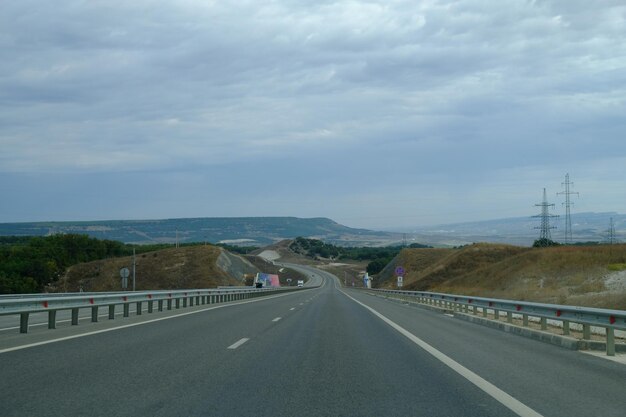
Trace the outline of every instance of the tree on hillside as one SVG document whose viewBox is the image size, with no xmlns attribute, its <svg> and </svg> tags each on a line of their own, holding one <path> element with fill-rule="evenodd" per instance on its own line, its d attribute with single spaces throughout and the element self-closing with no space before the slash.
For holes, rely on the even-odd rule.
<svg viewBox="0 0 626 417">
<path fill-rule="evenodd" d="M 533 244 L 533 247 L 544 247 L 559 246 L 560 244 L 550 239 L 545 238 L 541 238 L 536 240 L 535 240 Z"/>
</svg>

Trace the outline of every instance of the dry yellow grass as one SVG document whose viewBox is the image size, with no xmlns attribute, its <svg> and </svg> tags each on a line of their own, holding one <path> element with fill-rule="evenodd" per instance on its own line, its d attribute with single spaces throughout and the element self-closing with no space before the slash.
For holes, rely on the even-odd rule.
<svg viewBox="0 0 626 417">
<path fill-rule="evenodd" d="M 405 275 L 405 289 L 422 290 L 522 300 L 626 309 L 626 293 L 605 288 L 605 277 L 619 269 L 615 266 L 626 263 L 626 245 L 574 246 L 542 248 L 531 248 L 491 244 L 476 244 L 459 249 L 404 249 L 395 260 L 395 264 L 404 266 L 407 271 Z M 395 281 L 388 279 L 383 286 L 392 287 Z"/>
<path fill-rule="evenodd" d="M 220 248 L 208 245 L 166 249 L 142 254 L 136 257 L 136 290 L 153 289 L 172 289 L 211 288 L 221 285 L 241 285 L 239 281 L 235 280 L 216 265 L 217 259 L 221 252 Z M 81 287 L 85 291 L 116 291 L 121 290 L 121 280 L 119 274 L 120 269 L 124 267 L 132 268 L 132 257 L 124 257 L 96 261 L 73 266 L 59 282 L 56 291 L 78 291 Z M 129 287 L 132 288 L 132 276 L 129 280 Z"/>
</svg>

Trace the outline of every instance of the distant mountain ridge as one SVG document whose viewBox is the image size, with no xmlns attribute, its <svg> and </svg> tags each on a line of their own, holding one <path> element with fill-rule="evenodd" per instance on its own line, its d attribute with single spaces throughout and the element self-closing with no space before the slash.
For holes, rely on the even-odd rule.
<svg viewBox="0 0 626 417">
<path fill-rule="evenodd" d="M 43 236 L 61 233 L 87 234 L 92 237 L 139 244 L 156 243 L 175 243 L 177 239 L 181 243 L 201 242 L 224 243 L 242 246 L 267 246 L 285 239 L 302 237 L 318 239 L 339 246 L 379 246 L 418 243 L 442 247 L 458 246 L 474 242 L 505 243 L 529 247 L 539 235 L 540 218 L 522 217 L 418 227 L 409 227 L 388 231 L 377 231 L 347 227 L 327 218 L 267 217 L 228 217 L 145 220 L 126 220 L 59 222 L 0 223 L 0 236 Z M 572 232 L 574 242 L 598 241 L 603 243 L 607 238 L 610 219 L 614 220 L 615 234 L 618 241 L 626 242 L 626 215 L 612 212 L 604 213 L 572 213 Z M 564 216 L 552 220 L 551 224 L 558 227 L 552 231 L 553 241 L 564 242 Z"/>
<path fill-rule="evenodd" d="M 126 220 L 63 222 L 5 223 L 0 223 L 0 236 L 43 236 L 61 233 L 87 234 L 92 237 L 139 244 L 154 243 L 173 243 L 177 241 L 181 243 L 201 242 L 222 243 L 239 245 L 264 246 L 286 239 L 291 239 L 299 236 L 315 238 L 339 245 L 354 244 L 368 245 L 383 244 L 397 238 L 397 234 L 346 227 L 327 218 L 265 217 L 221 217 L 219 218 L 192 218 L 149 220 Z"/>
</svg>

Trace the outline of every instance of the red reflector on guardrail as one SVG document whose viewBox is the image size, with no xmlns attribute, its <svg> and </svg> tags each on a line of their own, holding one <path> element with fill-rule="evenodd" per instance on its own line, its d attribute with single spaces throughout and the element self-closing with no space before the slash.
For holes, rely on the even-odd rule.
<svg viewBox="0 0 626 417">
<path fill-rule="evenodd" d="M 614 324 L 616 322 L 616 318 L 614 316 L 610 316 L 609 319 L 610 324 Z"/>
<path fill-rule="evenodd" d="M 90 304 L 94 304 L 94 298 L 90 298 L 89 301 Z"/>
<path fill-rule="evenodd" d="M 521 311 L 522 310 L 522 306 L 520 305 L 516 305 L 516 309 L 517 311 Z"/>
<path fill-rule="evenodd" d="M 150 294 L 149 294 L 146 296 L 150 299 L 152 299 L 152 295 Z"/>
<path fill-rule="evenodd" d="M 128 301 L 128 297 L 126 296 L 124 296 L 122 297 L 123 301 Z"/>
<path fill-rule="evenodd" d="M 557 317 L 560 317 L 562 313 L 561 310 L 557 310 L 555 313 Z"/>
<path fill-rule="evenodd" d="M 48 308 L 48 301 L 43 301 L 42 304 L 44 308 Z"/>
<path fill-rule="evenodd" d="M 469 299 L 468 302 L 469 303 L 473 303 L 473 299 Z"/>
</svg>

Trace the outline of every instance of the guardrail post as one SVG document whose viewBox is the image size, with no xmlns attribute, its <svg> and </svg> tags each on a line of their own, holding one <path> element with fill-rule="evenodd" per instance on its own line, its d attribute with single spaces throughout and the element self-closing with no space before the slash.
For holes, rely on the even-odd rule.
<svg viewBox="0 0 626 417">
<path fill-rule="evenodd" d="M 129 317 L 129 303 L 124 303 L 123 306 L 123 317 Z"/>
<path fill-rule="evenodd" d="M 111 305 L 109 305 L 109 313 L 108 317 L 111 321 L 112 320 L 115 318 L 115 305 L 113 304 Z"/>
<path fill-rule="evenodd" d="M 607 356 L 615 356 L 615 345 L 614 328 L 610 327 L 606 327 L 606 350 Z"/>
<path fill-rule="evenodd" d="M 158 300 L 158 311 L 161 312 L 163 311 L 163 300 Z"/>
<path fill-rule="evenodd" d="M 180 307 L 180 298 L 176 298 L 175 301 L 175 309 L 179 309 Z"/>
<path fill-rule="evenodd" d="M 512 312 L 507 312 L 507 321 L 508 323 L 512 323 L 513 321 L 513 317 Z"/>
<path fill-rule="evenodd" d="M 202 297 L 202 301 L 201 299 L 203 305 L 207 304 L 206 303 L 206 297 L 207 299 L 206 295 L 203 295 Z"/>
<path fill-rule="evenodd" d="M 71 313 L 71 325 L 78 325 L 79 319 L 79 309 L 77 308 L 72 308 Z"/>
<path fill-rule="evenodd" d="M 500 311 L 496 309 L 494 309 L 494 316 L 495 320 L 499 320 L 500 318 Z"/>
<path fill-rule="evenodd" d="M 473 314 L 476 315 L 478 314 L 478 309 L 476 305 L 475 304 L 472 308 L 473 310 Z"/>
<path fill-rule="evenodd" d="M 190 297 L 189 300 L 189 306 L 192 307 L 194 306 L 194 297 Z"/>
<path fill-rule="evenodd" d="M 148 313 L 153 313 L 153 301 L 151 300 L 149 301 L 148 302 Z"/>
<path fill-rule="evenodd" d="M 94 306 L 90 309 L 92 309 L 91 320 L 93 322 L 98 322 L 98 306 Z"/>
<path fill-rule="evenodd" d="M 196 296 L 196 305 L 200 305 L 200 296 Z"/>
<path fill-rule="evenodd" d="M 583 324 L 583 339 L 586 340 L 590 340 L 591 338 L 591 326 L 588 324 Z"/>
<path fill-rule="evenodd" d="M 569 320 L 564 320 L 562 321 L 563 329 L 563 335 L 570 335 L 570 324 Z"/>
<path fill-rule="evenodd" d="M 541 330 L 547 330 L 547 319 L 545 317 L 542 317 L 540 318 Z"/>
<path fill-rule="evenodd" d="M 464 304 L 463 308 L 463 312 L 467 314 L 469 313 L 469 306 L 466 304 Z"/>
<path fill-rule="evenodd" d="M 27 333 L 28 329 L 29 313 L 20 313 L 20 333 Z"/>
<path fill-rule="evenodd" d="M 56 327 L 56 310 L 52 310 L 48 311 L 48 329 L 55 329 Z"/>
<path fill-rule="evenodd" d="M 142 303 L 143 302 L 140 301 L 136 302 L 136 313 L 137 315 L 141 315 L 142 313 Z"/>
<path fill-rule="evenodd" d="M 527 327 L 528 325 L 528 315 L 526 314 L 521 315 L 523 316 L 523 326 Z"/>
<path fill-rule="evenodd" d="M 488 311 L 486 307 L 483 307 L 482 309 L 483 317 L 487 317 Z"/>
</svg>

